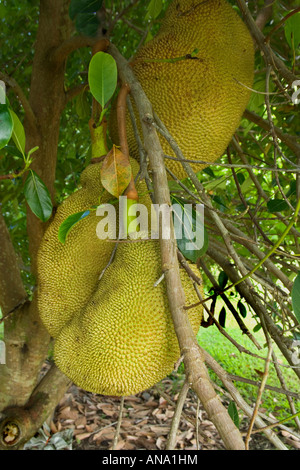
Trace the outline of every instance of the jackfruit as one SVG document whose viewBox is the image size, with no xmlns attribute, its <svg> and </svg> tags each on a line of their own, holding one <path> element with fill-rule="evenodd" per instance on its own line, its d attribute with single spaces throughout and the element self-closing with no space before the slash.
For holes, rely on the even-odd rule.
<svg viewBox="0 0 300 470">
<path fill-rule="evenodd" d="M 71 195 L 60 205 L 51 224 L 46 231 L 38 253 L 37 264 L 37 295 L 40 317 L 51 336 L 55 338 L 59 333 L 61 329 L 72 317 L 77 311 L 81 311 L 89 300 L 94 290 L 101 273 L 108 263 L 115 245 L 110 239 L 113 235 L 108 233 L 108 240 L 102 240 L 98 238 L 96 231 L 100 218 L 96 214 L 96 210 L 92 210 L 88 216 L 83 219 L 71 229 L 64 245 L 59 241 L 58 236 L 59 227 L 67 217 L 78 212 L 89 210 L 93 206 L 106 203 L 115 199 L 102 187 L 100 173 L 102 163 L 87 166 L 81 176 L 81 182 L 82 188 Z M 133 159 L 131 159 L 132 169 L 135 177 L 139 169 L 138 163 Z M 147 189 L 145 183 L 141 182 L 138 188 L 143 194 Z M 145 202 L 142 195 L 141 203 Z"/>
<path fill-rule="evenodd" d="M 62 328 L 55 342 L 54 357 L 57 366 L 78 386 L 92 392 L 105 395 L 126 396 L 140 392 L 154 385 L 173 371 L 175 363 L 179 358 L 180 354 L 178 343 L 168 305 L 165 283 L 163 280 L 156 288 L 154 284 L 161 276 L 160 248 L 157 240 L 149 241 L 126 241 L 118 245 L 114 261 L 105 272 L 96 290 L 84 310 L 78 310 L 69 323 Z M 195 292 L 193 285 L 186 272 L 182 268 L 181 277 L 188 304 L 194 304 L 199 300 Z M 188 310 L 188 315 L 195 335 L 199 328 L 202 315 L 202 307 L 197 306 Z M 193 265 L 192 269 L 197 272 Z"/>
<path fill-rule="evenodd" d="M 185 159 L 212 162 L 222 156 L 239 124 L 250 97 L 254 71 L 254 48 L 251 36 L 244 23 L 226 0 L 208 0 L 204 1 L 186 0 L 174 0 L 168 8 L 157 36 L 142 47 L 138 52 L 132 63 L 133 70 L 153 106 L 155 112 L 168 129 L 184 154 Z M 138 158 L 138 150 L 129 116 L 127 117 L 128 141 L 131 156 Z M 166 165 L 180 180 L 187 176 L 180 163 L 166 158 Z M 111 111 L 110 134 L 113 141 L 118 144 L 115 108 Z M 160 136 L 164 154 L 176 157 L 168 143 Z M 190 164 L 196 173 L 206 166 L 198 164 Z"/>
</svg>

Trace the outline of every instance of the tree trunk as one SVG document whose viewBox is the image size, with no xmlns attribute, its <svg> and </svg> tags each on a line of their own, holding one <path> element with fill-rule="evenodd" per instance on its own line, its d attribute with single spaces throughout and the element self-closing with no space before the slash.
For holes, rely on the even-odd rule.
<svg viewBox="0 0 300 470">
<path fill-rule="evenodd" d="M 70 37 L 71 29 L 71 22 L 68 14 L 69 0 L 41 0 L 40 5 L 39 26 L 36 40 L 29 99 L 32 112 L 26 114 L 24 124 L 26 135 L 26 151 L 38 145 L 40 149 L 34 153 L 34 161 L 31 167 L 45 183 L 53 199 L 61 113 L 66 103 L 66 96 L 64 88 L 65 60 L 59 61 L 52 59 L 54 53 L 64 41 Z M 40 321 L 35 296 L 32 302 L 26 301 L 26 295 L 17 266 L 17 260 L 3 219 L 0 214 L 0 234 L 3 241 L 3 254 L 0 263 L 0 303 L 3 315 L 7 315 L 4 324 L 4 339 L 6 350 L 6 365 L 0 365 L 0 410 L 3 420 L 7 407 L 15 406 L 24 407 L 31 396 L 33 390 L 38 383 L 41 366 L 47 355 L 50 337 Z M 36 255 L 47 224 L 42 223 L 28 208 L 27 215 L 27 226 L 33 274 L 36 274 Z M 69 382 L 62 377 L 60 393 L 64 391 Z"/>
</svg>

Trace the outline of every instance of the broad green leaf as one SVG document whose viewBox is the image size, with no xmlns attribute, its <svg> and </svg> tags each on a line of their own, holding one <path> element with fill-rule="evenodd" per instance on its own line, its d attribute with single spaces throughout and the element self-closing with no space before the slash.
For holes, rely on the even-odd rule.
<svg viewBox="0 0 300 470">
<path fill-rule="evenodd" d="M 82 211 L 78 213 L 73 214 L 63 221 L 59 228 L 58 234 L 58 238 L 61 243 L 65 244 L 68 235 L 71 230 L 74 226 L 76 224 L 81 220 L 88 216 L 90 213 L 89 209 L 86 211 Z"/>
<path fill-rule="evenodd" d="M 76 16 L 77 15 L 81 13 L 94 13 L 98 11 L 102 6 L 103 0 L 71 0 L 69 10 L 69 15 L 72 20 L 74 20 Z"/>
<path fill-rule="evenodd" d="M 300 272 L 299 272 L 294 282 L 291 295 L 292 297 L 292 302 L 294 313 L 296 317 L 300 324 Z"/>
<path fill-rule="evenodd" d="M 48 189 L 38 175 L 31 169 L 25 182 L 24 187 L 24 194 L 27 202 L 30 208 L 35 215 L 41 220 L 45 222 L 49 219 L 52 213 L 52 204 L 50 195 Z"/>
<path fill-rule="evenodd" d="M 269 212 L 273 213 L 280 212 L 284 211 L 289 209 L 289 207 L 285 200 L 281 199 L 274 199 L 269 201 L 268 201 L 267 205 Z"/>
<path fill-rule="evenodd" d="M 100 104 L 103 110 L 103 108 L 112 97 L 116 89 L 117 83 L 117 66 L 115 61 L 113 57 L 107 53 L 101 52 L 97 52 L 92 58 L 90 62 L 88 73 L 88 80 L 91 92 L 93 96 Z"/>
<path fill-rule="evenodd" d="M 299 46 L 300 42 L 300 12 L 298 12 L 287 19 L 286 21 L 284 31 L 285 29 L 285 34 L 287 41 L 289 45 L 293 50 Z"/>
<path fill-rule="evenodd" d="M 0 149 L 6 146 L 7 144 L 10 140 L 12 135 L 13 129 L 13 121 L 9 110 L 7 105 L 5 104 L 0 104 Z"/>
<path fill-rule="evenodd" d="M 223 306 L 220 312 L 219 317 L 219 323 L 221 326 L 221 327 L 225 328 L 226 318 L 226 308 Z"/>
<path fill-rule="evenodd" d="M 223 271 L 222 270 L 219 274 L 218 279 L 219 286 L 220 286 L 222 290 L 226 287 L 228 280 L 228 278 L 227 274 Z"/>
<path fill-rule="evenodd" d="M 78 13 L 80 14 L 76 15 L 75 24 L 77 31 L 82 34 L 89 37 L 94 37 L 97 35 L 99 24 L 98 19 L 96 15 L 92 13 Z"/>
<path fill-rule="evenodd" d="M 17 148 L 21 153 L 23 156 L 25 153 L 25 142 L 26 144 L 25 131 L 23 125 L 18 117 L 14 111 L 10 109 L 10 113 L 13 121 L 13 129 L 12 138 Z"/>
<path fill-rule="evenodd" d="M 231 401 L 228 406 L 228 412 L 232 420 L 237 428 L 239 428 L 240 421 L 239 418 L 238 411 L 236 405 L 234 401 Z"/>
<path fill-rule="evenodd" d="M 163 4 L 162 0 L 151 0 L 149 4 L 147 9 L 147 13 L 144 20 L 155 19 L 158 17 L 162 10 Z"/>
</svg>

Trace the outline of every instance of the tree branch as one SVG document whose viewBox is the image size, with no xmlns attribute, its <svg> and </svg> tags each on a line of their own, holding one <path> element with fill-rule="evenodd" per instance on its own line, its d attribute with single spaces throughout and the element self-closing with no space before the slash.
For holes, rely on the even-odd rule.
<svg viewBox="0 0 300 470">
<path fill-rule="evenodd" d="M 297 142 L 297 138 L 285 133 L 278 127 L 274 126 L 274 130 L 278 138 L 289 147 L 291 151 L 295 153 L 296 157 L 300 158 L 300 146 Z M 271 131 L 271 126 L 269 122 L 253 112 L 248 110 L 244 111 L 244 117 L 250 121 L 254 123 L 263 129 L 269 132 Z"/>
<path fill-rule="evenodd" d="M 30 398 L 24 407 L 11 407 L 2 412 L 2 418 L 0 422 L 0 449 L 7 450 L 16 450 L 21 448 L 36 432 L 40 428 L 47 418 L 55 408 L 67 389 L 71 384 L 70 380 L 54 365 L 53 365 L 39 383 L 33 392 Z M 6 430 L 9 426 L 15 430 L 14 440 L 8 440 Z"/>
<path fill-rule="evenodd" d="M 259 48 L 263 53 L 266 64 L 276 69 L 287 82 L 290 86 L 298 77 L 295 75 L 287 68 L 279 57 L 276 56 L 270 47 L 265 41 L 265 37 L 254 20 L 244 0 L 236 0 L 243 15 L 245 23 L 246 23 L 252 36 L 256 42 Z"/>
<path fill-rule="evenodd" d="M 226 448 L 240 450 L 245 448 L 243 440 L 237 428 L 236 428 L 216 393 L 209 379 L 204 360 L 184 307 L 185 303 L 185 297 L 181 283 L 177 255 L 177 246 L 173 230 L 171 230 L 171 236 L 169 240 L 160 239 L 162 270 L 165 276 L 169 305 L 176 333 L 186 369 L 187 380 L 196 393 L 203 404 L 209 418 L 214 423 L 222 438 Z M 116 59 L 120 76 L 123 83 L 128 83 L 130 87 L 132 96 L 136 103 L 138 109 L 143 131 L 145 149 L 148 155 L 153 176 L 155 203 L 171 205 L 166 172 L 164 162 L 164 154 L 156 130 L 152 125 L 153 117 L 152 107 L 141 86 L 137 81 L 127 62 L 112 44 L 107 51 Z"/>
<path fill-rule="evenodd" d="M 0 305 L 4 316 L 14 309 L 17 306 L 24 302 L 28 298 L 23 284 L 16 254 L 7 228 L 4 218 L 0 212 L 0 234 L 1 246 L 0 269 Z"/>
<path fill-rule="evenodd" d="M 36 132 L 37 128 L 37 120 L 32 108 L 24 92 L 15 79 L 7 75 L 2 72 L 0 72 L 0 79 L 6 83 L 11 89 L 12 90 L 19 100 L 24 110 L 29 126 L 32 128 L 33 132 Z"/>
<path fill-rule="evenodd" d="M 271 19 L 272 15 L 273 9 L 274 0 L 266 0 L 265 3 L 264 7 L 260 10 L 256 18 L 255 22 L 258 28 L 262 31 L 267 22 Z"/>
</svg>

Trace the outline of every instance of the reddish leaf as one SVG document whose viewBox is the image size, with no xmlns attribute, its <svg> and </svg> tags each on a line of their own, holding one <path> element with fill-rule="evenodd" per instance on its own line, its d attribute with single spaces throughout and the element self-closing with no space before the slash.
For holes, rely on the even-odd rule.
<svg viewBox="0 0 300 470">
<path fill-rule="evenodd" d="M 131 180 L 131 175 L 132 175 L 130 163 L 125 155 L 117 148 L 113 146 L 112 150 L 108 153 L 103 162 L 101 170 L 101 180 L 103 185 L 106 190 L 114 196 L 118 197 L 122 195 L 129 184 Z"/>
</svg>

